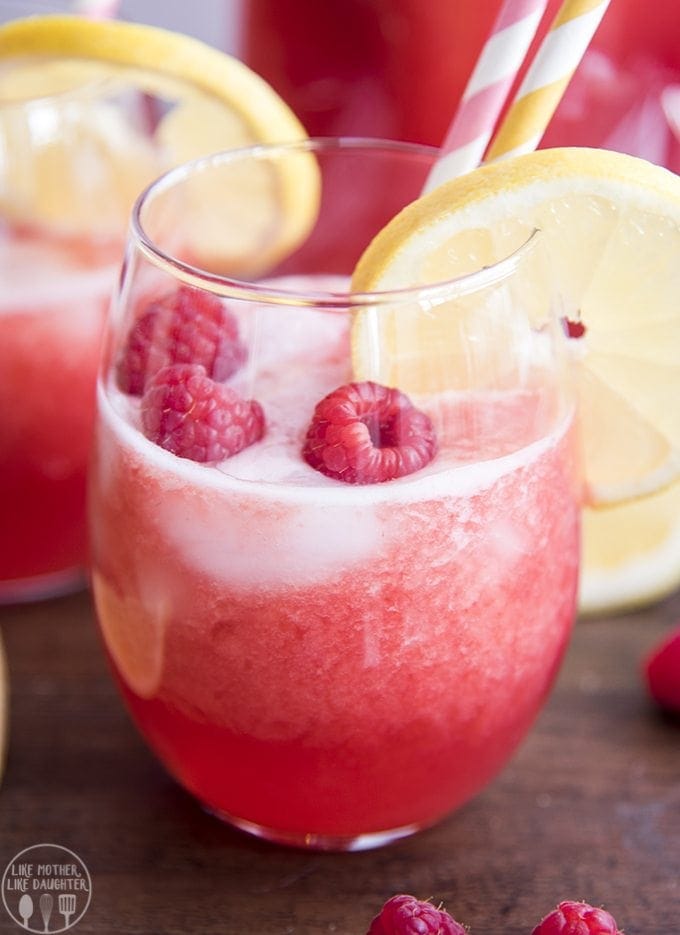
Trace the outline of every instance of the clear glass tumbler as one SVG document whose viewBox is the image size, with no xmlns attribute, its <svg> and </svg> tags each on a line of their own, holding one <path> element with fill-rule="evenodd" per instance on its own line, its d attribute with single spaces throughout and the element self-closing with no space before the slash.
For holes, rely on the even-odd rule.
<svg viewBox="0 0 680 935">
<path fill-rule="evenodd" d="M 207 808 L 234 825 L 270 840 L 317 849 L 358 849 L 384 843 L 436 822 L 483 787 L 504 764 L 529 728 L 554 678 L 572 624 L 577 583 L 579 504 L 572 403 L 559 311 L 538 234 L 511 224 L 461 259 L 461 278 L 385 294 L 352 294 L 348 276 L 371 237 L 421 190 L 436 151 L 407 144 L 354 140 L 326 140 L 221 153 L 181 167 L 155 182 L 137 203 L 101 374 L 90 506 L 94 596 L 101 629 L 123 696 L 142 734 L 173 776 Z"/>
<path fill-rule="evenodd" d="M 16 32 L 26 38 L 21 22 L 3 33 L 0 60 L 0 489 L 0 603 L 46 597 L 84 585 L 87 554 L 85 506 L 86 476 L 94 420 L 96 379 L 107 308 L 120 265 L 131 208 L 140 191 L 167 168 L 209 149 L 252 141 L 255 134 L 205 88 L 162 70 L 167 63 L 148 62 L 148 69 L 68 55 L 69 32 L 57 54 L 21 55 Z M 39 4 L 0 0 L 0 23 L 24 21 L 32 14 L 62 12 L 75 4 Z M 59 25 L 42 22 L 41 33 L 59 35 Z M 109 42 L 88 33 L 86 43 Z M 207 144 L 200 130 L 207 127 L 211 143 Z"/>
<path fill-rule="evenodd" d="M 44 597 L 85 585 L 83 570 L 86 559 L 85 479 L 94 417 L 96 376 L 107 308 L 119 266 L 130 209 L 138 192 L 161 170 L 132 105 L 130 91 L 102 78 L 100 72 L 83 62 L 4 56 L 0 68 L 0 421 L 0 603 Z M 0 22 L 55 11 L 46 4 L 0 2 Z"/>
</svg>

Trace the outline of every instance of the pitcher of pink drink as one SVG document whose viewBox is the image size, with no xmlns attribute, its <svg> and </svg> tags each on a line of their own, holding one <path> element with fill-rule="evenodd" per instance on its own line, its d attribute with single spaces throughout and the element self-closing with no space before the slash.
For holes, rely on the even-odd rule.
<svg viewBox="0 0 680 935">
<path fill-rule="evenodd" d="M 311 135 L 359 135 L 407 140 L 438 145 L 444 136 L 455 102 L 460 98 L 479 51 L 494 19 L 494 4 L 411 0 L 302 0 L 250 0 L 243 7 L 239 24 L 238 53 L 288 101 Z"/>
<path fill-rule="evenodd" d="M 311 134 L 364 134 L 440 145 L 502 0 L 474 4 L 466 0 L 433 3 L 414 0 L 248 0 L 238 24 L 238 53 L 268 80 L 293 107 Z M 627 152 L 676 169 L 679 165 L 675 141 L 660 98 L 667 85 L 680 81 L 680 5 L 673 0 L 662 0 L 651 5 L 635 0 L 616 0 L 599 28 L 542 141 L 542 146 L 585 145 Z M 535 49 L 561 2 L 551 0 L 535 41 Z"/>
<path fill-rule="evenodd" d="M 672 0 L 666 0 L 650 5 L 633 0 L 615 0 L 597 32 L 543 139 L 542 146 L 576 145 L 591 146 L 629 153 L 678 171 L 680 167 L 679 150 L 672 119 L 665 101 L 669 89 L 680 83 L 680 5 Z"/>
</svg>

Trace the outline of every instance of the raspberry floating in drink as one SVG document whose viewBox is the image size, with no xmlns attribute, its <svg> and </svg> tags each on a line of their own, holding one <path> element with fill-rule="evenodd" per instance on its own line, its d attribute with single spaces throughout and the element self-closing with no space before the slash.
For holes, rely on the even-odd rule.
<svg viewBox="0 0 680 935">
<path fill-rule="evenodd" d="M 158 372 L 148 385 L 142 400 L 142 424 L 147 438 L 176 455 L 199 462 L 219 462 L 259 440 L 264 432 L 264 413 L 256 401 L 243 399 L 236 391 L 211 379 L 201 365 L 177 364 L 165 368 Z"/>
<path fill-rule="evenodd" d="M 564 328 L 568 338 L 573 339 L 578 339 L 583 337 L 586 332 L 586 325 L 581 321 L 576 319 L 564 318 L 563 320 Z"/>
<path fill-rule="evenodd" d="M 124 392 L 134 395 L 142 395 L 148 380 L 163 367 L 173 364 L 199 364 L 204 367 L 207 375 L 217 381 L 225 381 L 237 371 L 246 359 L 247 352 L 239 337 L 237 321 L 217 297 L 206 292 L 182 285 L 177 290 L 150 301 L 129 332 L 117 370 L 117 383 Z"/>
<path fill-rule="evenodd" d="M 434 428 L 428 416 L 412 404 L 409 398 L 398 390 L 368 381 L 341 386 L 318 403 L 306 436 L 303 455 L 308 464 L 330 477 L 352 484 L 379 483 L 412 474 L 427 465 L 437 452 L 437 442 Z"/>
</svg>

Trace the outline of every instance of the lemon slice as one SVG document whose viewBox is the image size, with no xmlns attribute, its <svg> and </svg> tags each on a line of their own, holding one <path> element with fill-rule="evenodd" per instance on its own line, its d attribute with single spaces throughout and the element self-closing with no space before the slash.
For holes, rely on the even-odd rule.
<svg viewBox="0 0 680 935">
<path fill-rule="evenodd" d="M 673 592 L 680 586 L 680 483 L 677 482 L 657 493 L 639 500 L 602 510 L 585 509 L 583 517 L 583 557 L 579 604 L 582 614 L 590 615 L 638 609 L 656 601 Z"/>
<path fill-rule="evenodd" d="M 9 726 L 8 721 L 8 708 L 9 686 L 8 673 L 4 651 L 3 644 L 0 637 L 0 783 L 4 772 L 7 747 Z"/>
<path fill-rule="evenodd" d="M 148 595 L 144 604 L 137 597 L 119 594 L 112 586 L 97 573 L 92 574 L 92 589 L 95 606 L 105 644 L 121 676 L 132 691 L 142 698 L 152 698 L 157 692 L 162 676 L 166 624 L 171 612 L 169 600 L 160 589 L 154 594 Z"/>
<path fill-rule="evenodd" d="M 516 248 L 534 227 L 540 229 L 550 251 L 552 271 L 563 299 L 565 316 L 583 321 L 585 335 L 573 342 L 577 366 L 587 504 L 595 507 L 645 496 L 643 500 L 597 513 L 585 510 L 583 600 L 592 609 L 628 604 L 665 593 L 680 581 L 680 514 L 676 484 L 665 494 L 656 493 L 680 477 L 680 301 L 680 177 L 636 158 L 611 152 L 575 148 L 544 150 L 487 166 L 443 185 L 403 210 L 368 246 L 355 271 L 352 287 L 359 291 L 379 291 L 446 280 L 496 261 Z M 380 379 L 415 393 L 447 388 L 432 385 L 433 373 L 448 372 L 433 365 L 426 352 L 414 358 L 413 348 L 456 346 L 451 316 L 419 315 L 417 336 L 398 344 L 398 312 L 383 311 Z M 363 379 L 375 362 L 368 357 L 376 325 L 369 313 L 358 313 L 353 325 L 353 365 L 356 378 Z M 623 595 L 622 582 L 632 569 L 637 572 Z"/>
<path fill-rule="evenodd" d="M 0 28 L 0 149 L 7 163 L 0 173 L 0 214 L 13 221 L 44 225 L 64 234 L 120 235 L 135 197 L 147 183 L 171 165 L 218 150 L 305 138 L 304 129 L 287 106 L 263 80 L 238 61 L 192 38 L 157 28 L 116 21 L 98 21 L 72 16 L 43 16 L 11 21 Z M 244 189 L 239 248 L 258 267 L 286 254 L 303 237 L 317 213 L 318 181 L 315 160 L 298 154 L 275 168 L 253 170 Z M 208 242 L 212 254 L 230 254 L 231 244 L 214 244 L 215 231 L 194 231 L 192 246 L 198 255 Z M 246 203 L 264 184 L 268 210 L 249 220 Z M 220 199 L 215 185 L 208 195 Z"/>
</svg>

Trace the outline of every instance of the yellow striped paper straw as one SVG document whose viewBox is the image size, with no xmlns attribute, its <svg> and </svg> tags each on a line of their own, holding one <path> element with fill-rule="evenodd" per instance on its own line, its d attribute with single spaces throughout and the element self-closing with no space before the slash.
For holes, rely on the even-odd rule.
<svg viewBox="0 0 680 935">
<path fill-rule="evenodd" d="M 537 148 L 544 133 L 609 4 L 610 0 L 564 0 L 491 144 L 484 161 L 488 162 L 532 151 Z"/>
<path fill-rule="evenodd" d="M 477 167 L 481 160 L 492 136 L 494 128 L 501 113 L 547 7 L 548 0 L 504 0 L 467 84 L 457 111 L 442 144 L 439 156 L 428 177 L 424 191 L 428 191 L 442 183 Z"/>
</svg>

